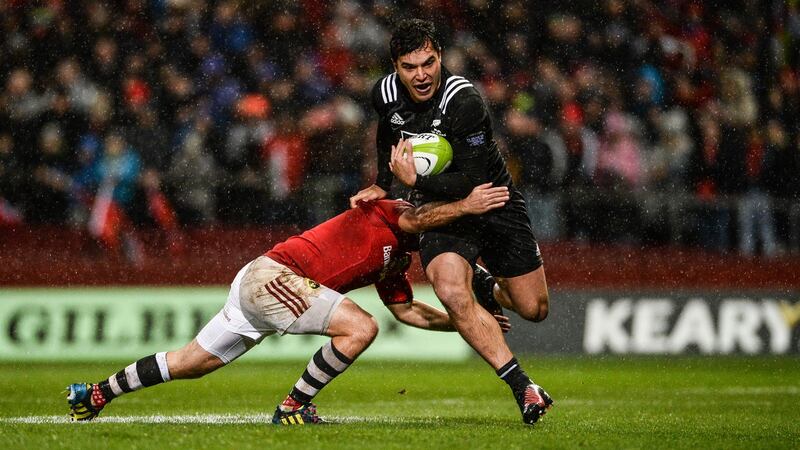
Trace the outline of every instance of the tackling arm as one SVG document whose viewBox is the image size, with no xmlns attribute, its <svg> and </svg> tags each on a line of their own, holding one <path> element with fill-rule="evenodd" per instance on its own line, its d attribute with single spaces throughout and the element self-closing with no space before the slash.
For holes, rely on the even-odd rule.
<svg viewBox="0 0 800 450">
<path fill-rule="evenodd" d="M 423 302 L 414 300 L 408 303 L 386 305 L 397 320 L 407 325 L 423 329 L 435 331 L 456 331 L 447 313 Z M 501 329 L 504 333 L 509 331 L 511 327 L 509 318 L 501 315 L 494 315 Z"/>
<path fill-rule="evenodd" d="M 451 322 L 448 314 L 430 305 L 413 299 L 411 302 L 407 303 L 386 305 L 397 320 L 403 323 L 414 327 L 436 331 L 456 331 Z"/>
<path fill-rule="evenodd" d="M 506 186 L 492 187 L 491 183 L 485 183 L 475 187 L 469 195 L 464 199 L 449 203 L 439 202 L 432 202 L 416 208 L 409 208 L 400 215 L 398 222 L 399 227 L 405 232 L 414 234 L 445 225 L 465 215 L 473 215 L 482 214 L 494 209 L 501 207 L 509 200 L 508 188 Z"/>
</svg>

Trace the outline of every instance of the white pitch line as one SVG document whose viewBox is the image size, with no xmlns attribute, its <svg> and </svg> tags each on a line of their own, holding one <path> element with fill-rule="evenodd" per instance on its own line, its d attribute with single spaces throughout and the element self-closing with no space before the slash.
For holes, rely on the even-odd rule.
<svg viewBox="0 0 800 450">
<path fill-rule="evenodd" d="M 111 415 L 95 419 L 90 423 L 139 424 L 271 424 L 272 415 L 262 414 L 239 415 L 233 414 L 201 414 L 199 415 L 155 415 L 133 416 L 115 416 Z M 52 415 L 50 416 L 31 416 L 0 418 L 0 424 L 71 424 L 69 417 L 65 415 Z M 408 420 L 379 417 L 368 418 L 353 416 L 323 416 L 324 419 L 336 424 L 349 423 L 400 423 Z"/>
<path fill-rule="evenodd" d="M 687 394 L 702 394 L 725 395 L 800 395 L 800 386 L 746 386 L 710 387 L 697 387 L 680 389 L 679 392 Z"/>
</svg>

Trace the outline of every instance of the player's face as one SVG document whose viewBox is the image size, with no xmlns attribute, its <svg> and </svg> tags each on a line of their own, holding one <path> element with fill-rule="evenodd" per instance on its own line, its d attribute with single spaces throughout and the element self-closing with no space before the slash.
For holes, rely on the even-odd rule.
<svg viewBox="0 0 800 450">
<path fill-rule="evenodd" d="M 428 41 L 425 46 L 407 54 L 400 56 L 394 63 L 399 78 L 415 102 L 423 102 L 429 99 L 435 94 L 439 87 L 441 79 L 441 54 L 434 49 Z"/>
</svg>

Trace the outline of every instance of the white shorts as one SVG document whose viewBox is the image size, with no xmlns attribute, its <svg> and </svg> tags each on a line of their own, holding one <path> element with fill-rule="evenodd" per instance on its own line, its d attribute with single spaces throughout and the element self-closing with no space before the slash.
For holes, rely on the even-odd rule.
<svg viewBox="0 0 800 450">
<path fill-rule="evenodd" d="M 325 334 L 333 314 L 345 297 L 340 293 L 294 273 L 291 269 L 265 256 L 260 256 L 243 267 L 238 273 L 231 286 L 226 304 L 199 333 L 196 339 L 201 347 L 220 358 L 225 363 L 232 361 L 268 336 L 274 334 Z"/>
</svg>

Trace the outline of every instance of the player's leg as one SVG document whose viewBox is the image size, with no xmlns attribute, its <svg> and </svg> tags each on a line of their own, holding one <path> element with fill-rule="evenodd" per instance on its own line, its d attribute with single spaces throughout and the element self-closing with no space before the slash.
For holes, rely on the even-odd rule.
<svg viewBox="0 0 800 450">
<path fill-rule="evenodd" d="M 489 312 L 472 301 L 471 284 L 470 276 L 472 272 L 470 265 L 464 258 L 454 253 L 444 253 L 435 257 L 426 267 L 426 273 L 433 284 L 435 292 L 447 310 L 455 326 L 464 339 L 495 369 L 498 376 L 509 385 L 521 411 L 524 423 L 533 424 L 549 409 L 552 401 L 546 392 L 529 378 L 509 349 L 498 325 Z"/>
<path fill-rule="evenodd" d="M 475 264 L 472 268 L 473 269 L 472 282 L 472 288 L 477 301 L 481 306 L 493 315 L 503 315 L 503 308 L 510 309 L 511 305 L 510 301 L 505 293 L 501 289 L 494 278 L 489 271 L 479 264 Z"/>
<path fill-rule="evenodd" d="M 105 379 L 94 383 L 76 383 L 67 387 L 71 420 L 90 420 L 97 416 L 106 405 L 116 398 L 126 394 L 174 380 L 199 378 L 233 361 L 254 346 L 256 341 L 232 332 L 226 328 L 221 311 L 201 330 L 197 337 L 179 350 L 148 355 L 129 365 Z"/>
<path fill-rule="evenodd" d="M 435 256 L 426 266 L 426 274 L 433 285 L 434 291 L 448 312 L 455 327 L 465 340 L 496 370 L 512 357 L 498 324 L 491 314 L 476 304 L 473 300 L 471 282 L 472 270 L 468 261 L 458 253 L 446 252 Z"/>
<path fill-rule="evenodd" d="M 497 284 L 494 291 L 495 297 L 503 306 L 514 311 L 526 320 L 537 322 L 544 320 L 547 316 L 549 311 L 549 296 L 546 281 L 544 267 L 542 266 L 533 271 L 514 277 L 494 277 Z"/>
<path fill-rule="evenodd" d="M 497 301 L 505 307 L 513 310 L 525 319 L 537 321 L 545 318 L 548 311 L 549 303 L 542 259 L 531 228 L 524 202 L 518 192 L 512 192 L 512 201 L 487 220 L 488 225 L 484 230 L 483 240 L 486 244 L 481 252 L 481 256 L 494 277 L 489 277 L 487 272 L 476 269 L 479 276 L 483 277 L 485 286 L 492 285 L 492 291 Z M 530 424 L 535 423 L 551 406 L 553 402 L 549 395 L 528 376 L 514 357 L 504 362 L 497 372 L 498 376 L 509 385 L 523 416 L 523 421 Z"/>
<path fill-rule="evenodd" d="M 481 254 L 496 283 L 492 291 L 496 300 L 504 307 L 514 311 L 526 320 L 537 322 L 546 319 L 549 309 L 549 296 L 541 254 L 531 227 L 525 204 L 519 193 L 514 191 L 510 202 L 490 218 L 483 238 L 487 244 Z M 492 284 L 487 274 L 482 272 L 481 277 L 485 279 L 483 286 Z M 480 273 L 480 269 L 475 270 Z"/>
<path fill-rule="evenodd" d="M 321 422 L 316 413 L 316 407 L 312 402 L 313 398 L 336 377 L 345 371 L 364 350 L 371 344 L 378 332 L 377 323 L 373 317 L 349 299 L 344 298 L 328 313 L 330 318 L 325 330 L 318 326 L 321 321 L 313 318 L 323 312 L 320 306 L 315 312 L 313 306 L 290 327 L 289 332 L 296 334 L 324 334 L 332 338 L 313 355 L 305 370 L 283 402 L 277 408 L 272 422 L 277 424 L 294 425 Z M 314 304 L 319 306 L 325 304 L 321 301 Z M 311 317 L 304 317 L 307 313 Z"/>
<path fill-rule="evenodd" d="M 252 329 L 242 316 L 238 306 L 239 286 L 248 266 L 242 268 L 232 284 L 225 307 L 210 320 L 192 341 L 179 350 L 168 352 L 161 352 L 141 358 L 103 380 L 93 383 L 75 383 L 67 387 L 67 398 L 70 409 L 70 416 L 73 421 L 93 420 L 108 403 L 119 396 L 176 379 L 198 378 L 217 369 L 241 356 L 267 334 Z M 240 333 L 230 331 L 236 328 Z"/>
</svg>

